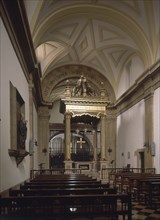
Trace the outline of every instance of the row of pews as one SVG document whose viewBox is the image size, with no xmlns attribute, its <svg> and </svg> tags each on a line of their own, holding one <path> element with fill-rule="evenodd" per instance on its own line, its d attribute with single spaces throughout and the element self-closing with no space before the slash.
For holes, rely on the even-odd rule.
<svg viewBox="0 0 160 220">
<path fill-rule="evenodd" d="M 13 217 L 24 217 L 30 219 L 33 217 L 43 217 L 46 219 L 69 219 L 67 220 L 75 219 L 81 217 L 92 219 L 96 217 L 106 217 L 109 219 L 118 219 L 120 215 L 124 219 L 131 220 L 131 195 L 122 193 L 117 194 L 115 186 L 111 188 L 108 184 L 103 184 L 99 181 L 88 176 L 81 174 L 66 174 L 62 175 L 40 175 L 33 179 L 29 181 L 25 181 L 18 189 L 10 189 L 9 196 L 0 198 L 0 204 L 1 206 L 0 213 L 4 220 L 6 216 Z"/>
<path fill-rule="evenodd" d="M 133 172 L 125 173 L 122 172 L 118 173 L 109 173 L 109 184 L 117 188 L 118 192 L 122 193 L 123 192 L 131 194 L 132 198 L 140 203 L 144 203 L 149 207 L 160 207 L 160 174 L 144 173 L 131 173 Z"/>
</svg>

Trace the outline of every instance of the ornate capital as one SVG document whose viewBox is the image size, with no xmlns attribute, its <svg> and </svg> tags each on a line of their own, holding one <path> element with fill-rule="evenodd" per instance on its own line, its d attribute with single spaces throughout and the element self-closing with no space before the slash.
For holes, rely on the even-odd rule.
<svg viewBox="0 0 160 220">
<path fill-rule="evenodd" d="M 71 118 L 73 114 L 72 112 L 68 111 L 66 111 L 64 115 L 66 119 L 67 118 Z"/>
<path fill-rule="evenodd" d="M 48 107 L 39 107 L 38 112 L 38 116 L 44 118 L 48 119 L 49 117 L 49 112 Z"/>
</svg>

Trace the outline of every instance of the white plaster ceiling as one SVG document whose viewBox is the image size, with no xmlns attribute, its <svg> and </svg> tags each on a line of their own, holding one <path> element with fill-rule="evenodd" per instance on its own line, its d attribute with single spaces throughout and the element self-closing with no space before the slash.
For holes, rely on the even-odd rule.
<svg viewBox="0 0 160 220">
<path fill-rule="evenodd" d="M 25 4 L 37 58 L 41 65 L 42 75 L 42 82 L 50 74 L 54 75 L 54 71 L 58 68 L 69 65 L 77 65 L 86 66 L 92 68 L 103 75 L 108 81 L 112 87 L 115 95 L 117 97 L 121 81 L 131 60 L 135 58 L 139 61 L 141 72 L 135 75 L 135 79 L 158 60 L 160 55 L 159 50 L 160 49 L 159 42 L 160 25 L 159 18 L 159 0 L 43 0 L 24 0 Z M 63 90 L 55 90 L 56 98 Z M 55 88 L 49 88 L 53 92 Z"/>
</svg>

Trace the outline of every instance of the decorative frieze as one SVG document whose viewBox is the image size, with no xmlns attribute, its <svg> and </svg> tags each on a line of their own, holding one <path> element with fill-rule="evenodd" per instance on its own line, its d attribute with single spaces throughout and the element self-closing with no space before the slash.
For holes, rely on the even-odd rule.
<svg viewBox="0 0 160 220">
<path fill-rule="evenodd" d="M 97 117 L 99 118 L 100 113 L 104 113 L 106 112 L 106 108 L 110 102 L 109 103 L 108 99 L 101 101 L 103 100 L 95 99 L 96 98 L 92 99 L 91 97 L 87 98 L 74 98 L 67 100 L 69 99 L 61 99 L 61 103 L 60 110 L 61 108 L 61 113 L 65 113 L 65 111 L 69 111 L 72 112 L 74 118 L 74 116 L 89 114 L 88 115 Z"/>
</svg>

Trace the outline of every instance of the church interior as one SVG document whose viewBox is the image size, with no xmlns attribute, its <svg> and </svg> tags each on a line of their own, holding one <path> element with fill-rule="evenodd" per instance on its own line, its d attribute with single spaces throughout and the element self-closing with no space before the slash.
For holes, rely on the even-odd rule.
<svg viewBox="0 0 160 220">
<path fill-rule="evenodd" d="M 11 0 L 1 0 L 0 5 L 0 144 L 0 219 L 4 220 L 53 219 L 73 219 L 77 220 L 93 219 L 97 220 L 110 219 L 156 220 L 160 219 L 160 60 L 160 0 L 154 0 Z"/>
</svg>

